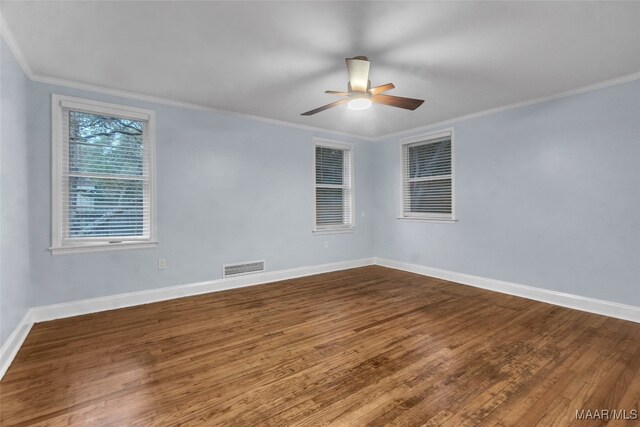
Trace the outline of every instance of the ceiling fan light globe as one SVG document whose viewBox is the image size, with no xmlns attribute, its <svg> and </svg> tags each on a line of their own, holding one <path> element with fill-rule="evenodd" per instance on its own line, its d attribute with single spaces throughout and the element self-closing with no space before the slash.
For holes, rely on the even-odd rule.
<svg viewBox="0 0 640 427">
<path fill-rule="evenodd" d="M 370 99 L 366 97 L 360 97 L 352 99 L 348 102 L 348 108 L 352 110 L 362 110 L 370 108 L 372 103 Z"/>
</svg>

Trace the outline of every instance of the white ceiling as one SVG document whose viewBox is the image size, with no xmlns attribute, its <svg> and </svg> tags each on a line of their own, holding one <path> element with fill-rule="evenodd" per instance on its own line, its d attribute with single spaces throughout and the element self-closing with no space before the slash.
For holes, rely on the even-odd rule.
<svg viewBox="0 0 640 427">
<path fill-rule="evenodd" d="M 60 2 L 2 2 L 2 12 L 15 41 L 34 74 L 138 93 L 235 112 L 367 136 L 378 136 L 513 103 L 529 100 L 640 72 L 640 2 L 171 2 Z M 322 92 L 346 89 L 347 77 L 344 58 L 365 54 L 372 62 L 370 79 L 373 85 L 393 82 L 397 88 L 388 94 L 427 99 L 426 103 L 414 112 L 378 105 L 364 111 L 350 111 L 344 106 L 305 118 L 299 114 L 337 99 Z"/>
</svg>

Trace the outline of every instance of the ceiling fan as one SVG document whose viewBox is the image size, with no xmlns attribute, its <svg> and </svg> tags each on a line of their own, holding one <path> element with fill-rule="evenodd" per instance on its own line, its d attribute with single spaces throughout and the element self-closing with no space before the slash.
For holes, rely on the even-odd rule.
<svg viewBox="0 0 640 427">
<path fill-rule="evenodd" d="M 382 94 L 396 87 L 391 83 L 375 87 L 371 87 L 371 82 L 368 80 L 370 63 L 366 56 L 357 56 L 353 58 L 346 58 L 346 62 L 349 75 L 348 92 L 334 91 L 325 91 L 325 93 L 340 96 L 344 96 L 345 98 L 301 114 L 304 116 L 309 116 L 340 105 L 348 104 L 348 108 L 355 110 L 361 110 L 369 108 L 373 102 L 400 108 L 411 110 L 417 109 L 424 101 L 424 100 L 387 95 Z"/>
</svg>

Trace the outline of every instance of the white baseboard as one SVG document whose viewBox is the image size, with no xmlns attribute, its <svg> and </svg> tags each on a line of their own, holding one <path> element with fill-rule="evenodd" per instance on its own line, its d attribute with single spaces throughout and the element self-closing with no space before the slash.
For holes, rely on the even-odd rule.
<svg viewBox="0 0 640 427">
<path fill-rule="evenodd" d="M 122 308 L 178 298 L 255 285 L 290 279 L 370 265 L 374 263 L 371 257 L 362 259 L 282 270 L 219 279 L 215 280 L 127 293 L 50 305 L 34 307 L 32 312 L 31 322 L 39 322 Z"/>
<path fill-rule="evenodd" d="M 4 376 L 27 336 L 34 322 L 31 319 L 32 311 L 30 308 L 0 349 L 0 380 Z"/>
<path fill-rule="evenodd" d="M 225 290 L 273 282 L 375 264 L 373 258 L 362 259 L 289 269 L 188 284 L 147 290 L 57 304 L 35 307 L 30 309 L 5 343 L 0 350 L 0 379 L 4 376 L 34 323 L 122 308 Z"/>
<path fill-rule="evenodd" d="M 498 280 L 424 266 L 381 258 L 374 258 L 375 264 L 382 266 L 455 282 L 471 286 L 561 306 L 630 321 L 640 323 L 640 307 L 586 297 L 539 288 Z"/>
<path fill-rule="evenodd" d="M 575 309 L 640 323 L 640 307 L 627 305 L 523 285 L 466 274 L 381 258 L 364 258 L 362 259 L 282 270 L 175 286 L 128 293 L 31 308 L 27 313 L 0 350 L 0 380 L 6 372 L 34 323 L 122 308 L 185 297 L 296 278 L 317 274 L 365 266 L 373 264 L 446 280 L 498 292 Z"/>
</svg>

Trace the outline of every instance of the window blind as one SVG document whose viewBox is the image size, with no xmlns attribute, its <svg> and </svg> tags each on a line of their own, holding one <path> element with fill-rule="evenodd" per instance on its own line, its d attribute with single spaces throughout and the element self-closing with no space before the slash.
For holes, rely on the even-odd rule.
<svg viewBox="0 0 640 427">
<path fill-rule="evenodd" d="M 403 163 L 402 180 L 403 184 L 402 193 L 403 216 L 445 218 L 452 218 L 452 153 L 451 136 L 447 135 L 429 140 L 403 145 L 402 150 Z"/>
<path fill-rule="evenodd" d="M 62 234 L 63 240 L 102 240 L 113 241 L 150 239 L 150 181 L 149 150 L 147 146 L 147 121 L 78 111 L 63 107 L 61 128 L 62 142 L 60 146 L 61 172 L 59 176 L 61 192 Z"/>
<path fill-rule="evenodd" d="M 352 158 L 350 149 L 316 145 L 315 150 L 315 221 L 317 229 L 348 228 L 352 226 Z"/>
</svg>

